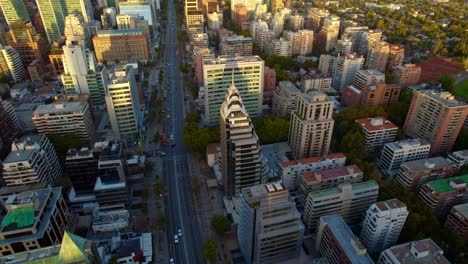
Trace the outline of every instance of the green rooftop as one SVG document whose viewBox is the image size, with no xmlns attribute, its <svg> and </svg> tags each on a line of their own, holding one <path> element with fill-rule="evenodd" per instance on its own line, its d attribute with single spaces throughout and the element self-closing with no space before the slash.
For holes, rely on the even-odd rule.
<svg viewBox="0 0 468 264">
<path fill-rule="evenodd" d="M 28 227 L 33 225 L 35 220 L 35 215 L 33 206 L 27 206 L 23 207 L 17 208 L 10 212 L 6 215 L 2 222 L 2 230 L 5 231 L 14 230 L 16 229 Z"/>
<path fill-rule="evenodd" d="M 464 181 L 462 182 L 468 183 L 468 174 L 466 175 L 458 176 L 454 177 L 436 180 L 428 182 L 428 185 L 438 193 L 442 193 L 451 192 L 455 190 L 450 184 L 451 181 Z"/>
<path fill-rule="evenodd" d="M 321 197 L 335 195 L 342 193 L 342 191 L 338 188 L 341 184 L 337 186 L 332 188 L 315 191 L 310 192 L 309 195 L 312 197 L 320 198 Z M 371 180 L 369 181 L 361 182 L 359 183 L 351 184 L 353 192 L 354 191 L 360 190 L 362 189 L 373 188 L 377 187 L 378 189 L 378 185 L 375 181 Z"/>
</svg>

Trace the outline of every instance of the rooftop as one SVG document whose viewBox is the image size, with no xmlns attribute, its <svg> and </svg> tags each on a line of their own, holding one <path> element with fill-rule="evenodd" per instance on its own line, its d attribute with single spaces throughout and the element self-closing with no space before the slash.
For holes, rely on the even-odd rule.
<svg viewBox="0 0 468 264">
<path fill-rule="evenodd" d="M 423 240 L 415 241 L 402 244 L 394 246 L 385 251 L 390 251 L 399 262 L 400 263 L 430 263 L 447 264 L 451 263 L 443 256 L 443 251 L 433 240 L 429 239 L 425 239 Z"/>
<path fill-rule="evenodd" d="M 372 131 L 388 130 L 392 129 L 396 130 L 399 128 L 386 118 L 384 117 L 376 117 L 374 118 L 365 118 L 356 120 L 356 122 L 360 124 L 365 130 Z"/>
<path fill-rule="evenodd" d="M 424 140 L 422 139 L 417 138 L 415 139 L 409 139 L 397 141 L 385 144 L 385 146 L 391 148 L 393 151 L 406 150 L 419 147 L 430 147 L 430 144 Z"/>
<path fill-rule="evenodd" d="M 249 203 L 256 202 L 260 202 L 260 200 L 267 198 L 271 196 L 285 195 L 289 196 L 289 192 L 288 191 L 281 182 L 274 182 L 272 183 L 264 184 L 260 184 L 248 187 L 242 189 L 242 193 L 247 201 L 251 202 Z"/>
<path fill-rule="evenodd" d="M 25 149 L 27 150 L 11 151 L 8 155 L 4 160 L 3 162 L 4 164 L 8 163 L 11 163 L 23 161 L 27 161 L 30 157 L 36 150 L 32 149 Z"/>
<path fill-rule="evenodd" d="M 97 32 L 97 36 L 95 37 L 104 37 L 119 36 L 138 35 L 144 35 L 144 33 L 145 33 L 143 29 L 119 29 L 115 30 L 98 30 Z"/>
<path fill-rule="evenodd" d="M 468 183 L 468 174 L 465 175 L 459 176 L 431 181 L 430 181 L 426 184 L 428 185 L 434 190 L 438 193 L 442 193 L 451 192 L 455 191 L 457 187 L 460 187 L 464 185 L 466 189 L 466 183 Z"/>
<path fill-rule="evenodd" d="M 375 203 L 375 206 L 381 211 L 385 211 L 398 208 L 406 208 L 406 205 L 399 200 L 397 199 L 389 199 L 391 200 L 383 201 Z"/>
<path fill-rule="evenodd" d="M 417 91 L 417 92 L 429 97 L 448 107 L 468 107 L 468 104 L 462 101 L 457 100 L 451 93 L 447 92 L 439 92 L 435 90 L 429 90 L 431 89 L 427 90 L 421 90 Z"/>
<path fill-rule="evenodd" d="M 464 204 L 457 205 L 452 208 L 452 210 L 455 210 L 462 215 L 466 219 L 468 219 L 468 203 L 464 203 Z"/>
<path fill-rule="evenodd" d="M 226 64 L 231 66 L 235 66 L 239 63 L 246 62 L 263 62 L 263 60 L 258 56 L 236 56 L 224 55 L 216 58 L 208 58 L 203 60 L 203 64 L 206 65 L 211 65 Z"/>
<path fill-rule="evenodd" d="M 33 206 L 26 206 L 24 207 L 17 208 L 7 213 L 7 214 L 3 219 L 1 225 L 1 230 L 2 232 L 25 228 L 29 227 L 33 225 L 35 221 L 35 217 L 34 208 Z"/>
<path fill-rule="evenodd" d="M 34 115 L 51 114 L 55 114 L 73 112 L 83 111 L 86 106 L 86 104 L 81 102 L 66 102 L 68 103 L 53 104 L 49 104 L 39 105 L 34 112 Z"/>
<path fill-rule="evenodd" d="M 302 174 L 302 176 L 306 182 L 314 182 L 319 180 L 320 178 L 320 181 L 324 181 L 341 177 L 352 174 L 362 173 L 362 170 L 356 165 L 349 165 L 349 166 L 334 168 L 319 171 Z"/>
<path fill-rule="evenodd" d="M 325 196 L 338 195 L 342 193 L 342 188 L 346 186 L 351 186 L 352 191 L 354 192 L 359 190 L 370 189 L 378 189 L 379 187 L 377 183 L 375 181 L 371 180 L 372 181 L 368 181 L 352 184 L 348 183 L 344 183 L 337 186 L 337 187 L 315 191 L 314 191 L 308 194 L 313 198 L 321 198 Z"/>
<path fill-rule="evenodd" d="M 291 82 L 289 81 L 280 81 L 278 85 L 278 87 L 279 87 L 285 91 L 289 94 L 297 94 L 302 92 Z"/>
<path fill-rule="evenodd" d="M 344 159 L 347 157 L 342 153 L 331 153 L 326 156 L 327 157 L 317 156 L 307 158 L 303 158 L 299 160 L 293 160 L 285 161 L 280 164 L 281 167 L 285 168 L 290 166 L 294 166 L 299 164 L 302 165 L 320 162 L 325 161 L 330 161 L 335 162 L 332 160 L 337 159 Z"/>
<path fill-rule="evenodd" d="M 430 169 L 434 169 L 447 167 L 452 165 L 453 164 L 446 159 L 442 157 L 433 157 L 435 158 L 430 158 L 411 161 L 403 163 L 402 166 L 404 166 L 414 172 L 423 171 Z"/>
</svg>

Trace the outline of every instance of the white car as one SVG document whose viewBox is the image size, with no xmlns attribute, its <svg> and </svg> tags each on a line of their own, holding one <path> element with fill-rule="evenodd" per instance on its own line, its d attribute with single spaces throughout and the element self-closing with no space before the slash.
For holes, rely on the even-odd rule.
<svg viewBox="0 0 468 264">
<path fill-rule="evenodd" d="M 178 235 L 175 235 L 174 238 L 174 243 L 177 243 L 175 244 L 179 243 Z"/>
<path fill-rule="evenodd" d="M 173 141 L 174 139 L 174 135 L 172 133 L 170 136 L 170 140 Z"/>
<path fill-rule="evenodd" d="M 178 236 L 181 237 L 182 237 L 182 231 L 179 227 L 178 232 Z"/>
<path fill-rule="evenodd" d="M 174 259 L 172 258 L 170 258 L 170 264 L 174 264 Z"/>
</svg>

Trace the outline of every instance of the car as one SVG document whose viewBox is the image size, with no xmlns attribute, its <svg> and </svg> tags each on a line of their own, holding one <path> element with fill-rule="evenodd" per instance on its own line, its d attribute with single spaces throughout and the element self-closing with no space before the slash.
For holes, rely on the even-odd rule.
<svg viewBox="0 0 468 264">
<path fill-rule="evenodd" d="M 178 232 L 178 236 L 181 237 L 182 237 L 182 231 L 179 227 Z"/>
<path fill-rule="evenodd" d="M 178 235 L 174 235 L 174 243 L 177 243 L 175 244 L 179 243 Z"/>
<path fill-rule="evenodd" d="M 170 136 L 170 140 L 173 141 L 174 139 L 174 135 L 172 133 Z"/>
<path fill-rule="evenodd" d="M 174 259 L 172 258 L 170 258 L 170 264 L 174 264 Z"/>
<path fill-rule="evenodd" d="M 167 154 L 164 152 L 160 152 L 160 156 L 165 156 Z"/>
</svg>

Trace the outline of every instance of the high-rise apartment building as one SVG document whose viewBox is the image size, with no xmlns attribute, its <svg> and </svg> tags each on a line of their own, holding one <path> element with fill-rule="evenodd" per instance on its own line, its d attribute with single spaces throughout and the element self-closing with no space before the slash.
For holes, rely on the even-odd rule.
<svg viewBox="0 0 468 264">
<path fill-rule="evenodd" d="M 297 97 L 301 92 L 294 84 L 289 81 L 280 81 L 274 92 L 272 106 L 272 111 L 275 116 L 282 117 L 288 116 L 296 109 L 297 103 Z"/>
<path fill-rule="evenodd" d="M 281 38 L 277 39 L 273 39 L 267 44 L 266 49 L 266 53 L 270 55 L 274 55 L 278 56 L 289 57 L 292 55 L 292 51 L 291 42 L 285 39 Z"/>
<path fill-rule="evenodd" d="M 378 202 L 371 205 L 367 211 L 362 226 L 363 226 L 361 231 L 360 238 L 370 254 L 378 254 L 382 251 L 394 245 L 395 245 L 402 230 L 409 213 L 405 204 L 397 199 L 392 199 L 386 201 Z"/>
<path fill-rule="evenodd" d="M 325 92 L 329 90 L 331 87 L 332 80 L 330 76 L 326 74 L 309 74 L 302 77 L 299 88 L 304 92 L 313 91 L 321 91 Z"/>
<path fill-rule="evenodd" d="M 237 55 L 242 56 L 250 56 L 252 55 L 252 51 L 253 43 L 252 39 L 253 38 L 236 35 L 237 36 L 232 36 L 224 38 L 221 39 L 219 46 L 220 51 L 220 55 L 228 55 L 233 56 Z"/>
<path fill-rule="evenodd" d="M 266 66 L 264 68 L 264 75 L 263 96 L 263 104 L 270 105 L 272 104 L 273 95 L 276 87 L 276 71 L 273 69 Z"/>
<path fill-rule="evenodd" d="M 307 17 L 306 28 L 311 30 L 315 32 L 316 33 L 320 31 L 323 25 L 325 18 L 329 16 L 330 15 L 327 9 L 311 8 L 308 13 Z"/>
<path fill-rule="evenodd" d="M 96 57 L 100 64 L 122 62 L 148 61 L 150 58 L 147 36 L 144 30 L 140 29 L 126 29 L 124 30 L 102 30 L 98 31 L 96 36 L 92 40 Z"/>
<path fill-rule="evenodd" d="M 374 69 L 383 72 L 385 71 L 390 51 L 390 44 L 384 41 L 376 41 L 371 44 L 368 48 L 367 56 L 365 65 L 366 69 Z"/>
<path fill-rule="evenodd" d="M 307 157 L 318 156 L 322 156 L 327 154 L 330 146 L 334 122 L 332 118 L 334 102 L 323 92 L 315 91 L 298 95 L 297 109 L 291 114 L 291 122 L 289 132 L 288 142 L 291 147 L 294 157 L 298 159 Z"/>
<path fill-rule="evenodd" d="M 319 61 L 319 65 L 318 67 L 321 73 L 329 76 L 333 76 L 336 69 L 336 65 L 338 62 L 339 58 L 335 56 L 322 54 L 320 57 Z"/>
<path fill-rule="evenodd" d="M 400 167 L 398 173 L 395 178 L 399 183 L 401 185 L 413 191 L 418 192 L 421 186 L 429 181 L 443 178 L 447 178 L 453 175 L 455 168 L 453 164 L 446 159 L 441 157 L 435 157 L 431 158 L 411 161 L 403 163 Z"/>
<path fill-rule="evenodd" d="M 304 232 L 304 226 L 300 219 L 300 213 L 296 210 L 294 199 L 290 196 L 288 191 L 279 181 L 278 183 L 262 184 L 249 187 L 243 189 L 240 195 L 240 221 L 237 232 L 240 249 L 245 259 L 246 263 L 271 263 L 286 260 L 291 261 L 299 256 Z"/>
<path fill-rule="evenodd" d="M 259 139 L 255 133 L 254 128 L 249 115 L 243 103 L 244 102 L 232 79 L 232 82 L 225 96 L 224 101 L 220 108 L 220 141 L 222 156 L 221 160 L 223 183 L 227 197 L 237 196 L 242 189 L 251 186 L 262 183 L 262 167 L 261 163 Z"/>
<path fill-rule="evenodd" d="M 189 32 L 192 33 L 199 33 L 204 31 L 204 18 L 203 11 L 199 10 L 191 10 L 193 11 L 188 11 L 186 15 L 186 26 Z"/>
<path fill-rule="evenodd" d="M 368 53 L 369 47 L 370 47 L 376 42 L 381 40 L 383 31 L 379 29 L 373 29 L 375 30 L 370 30 L 363 32 L 359 41 L 359 49 L 358 54 L 362 55 L 366 55 Z"/>
<path fill-rule="evenodd" d="M 296 32 L 303 29 L 304 25 L 304 17 L 301 15 L 295 14 L 297 15 L 293 15 L 289 16 L 288 20 L 289 26 L 291 31 Z"/>
<path fill-rule="evenodd" d="M 386 118 L 384 117 L 377 117 L 373 118 L 366 118 L 355 120 L 361 127 L 364 133 L 365 139 L 364 143 L 369 150 L 374 151 L 378 149 L 387 143 L 395 141 L 397 135 L 398 127 Z"/>
<path fill-rule="evenodd" d="M 439 92 L 435 90 L 421 90 L 414 92 L 413 97 L 403 129 L 406 135 L 416 138 L 417 137 L 428 141 L 431 145 L 430 155 L 443 154 L 449 152 L 453 149 L 454 144 L 468 114 L 468 104 L 462 101 L 457 100 L 453 95 L 447 92 Z"/>
<path fill-rule="evenodd" d="M 233 80 L 236 87 L 242 97 L 244 107 L 251 117 L 259 117 L 262 112 L 262 100 L 264 77 L 264 62 L 260 57 L 256 56 L 237 57 L 233 56 L 222 56 L 212 59 L 207 59 L 203 60 L 203 76 L 205 91 L 204 105 L 205 109 L 204 113 L 203 122 L 205 125 L 212 126 L 217 125 L 219 121 L 219 109 L 224 101 L 224 96 Z"/>
<path fill-rule="evenodd" d="M 359 53 L 360 48 L 362 39 L 363 38 L 363 34 L 369 30 L 370 29 L 366 26 L 350 26 L 345 28 L 342 32 L 341 39 L 349 39 L 352 43 L 351 51 L 354 52 Z M 367 54 L 367 50 L 366 53 L 361 55 L 363 55 Z"/>
<path fill-rule="evenodd" d="M 379 163 L 378 165 L 384 175 L 388 177 L 393 177 L 397 173 L 399 168 L 404 162 L 422 159 L 424 159 L 428 157 L 431 146 L 429 143 L 421 139 L 407 139 L 393 142 L 385 144 L 380 157 Z"/>
<path fill-rule="evenodd" d="M 403 65 L 404 59 L 405 58 L 404 53 L 404 47 L 399 45 L 390 45 L 389 47 L 389 51 L 386 68 L 387 70 L 391 70 L 395 67 L 398 66 Z"/>
<path fill-rule="evenodd" d="M 14 139 L 18 137 L 21 133 L 21 127 L 12 105 L 9 101 L 5 101 L 0 96 L 0 122 L 2 125 L 2 129 L 0 129 L 0 161 L 8 154 L 10 144 L 12 143 Z"/>
<path fill-rule="evenodd" d="M 408 264 L 427 263 L 450 264 L 450 262 L 443 256 L 444 252 L 433 240 L 429 239 L 424 239 L 422 240 L 409 242 L 404 244 L 400 244 L 387 249 L 382 252 L 377 263 L 378 264 Z"/>
<path fill-rule="evenodd" d="M 19 82 L 25 78 L 26 72 L 20 55 L 13 47 L 9 46 L 4 46 L 0 45 L 0 65 L 1 77 L 12 80 L 15 82 Z"/>
<path fill-rule="evenodd" d="M 307 197 L 304 212 L 304 220 L 307 227 L 312 231 L 316 226 L 320 217 L 332 214 L 340 214 L 348 224 L 360 222 L 364 212 L 368 209 L 371 204 L 377 201 L 379 186 L 375 181 L 368 181 L 353 184 L 349 183 L 343 183 L 333 188 L 310 192 Z"/>
<path fill-rule="evenodd" d="M 321 30 L 318 32 L 317 43 L 320 48 L 328 52 L 329 51 L 335 49 L 335 47 L 337 43 L 340 25 L 340 18 L 334 15 L 330 15 L 324 19 L 323 25 Z"/>
<path fill-rule="evenodd" d="M 293 36 L 289 39 L 287 39 L 291 41 L 292 50 L 292 54 L 296 54 L 300 56 L 304 56 L 308 55 L 312 53 L 313 44 L 314 40 L 314 32 L 310 30 L 299 30 L 296 32 L 291 32 Z"/>
<path fill-rule="evenodd" d="M 326 263 L 335 264 L 348 263 L 373 264 L 372 258 L 368 254 L 366 248 L 359 239 L 353 233 L 341 216 L 337 214 L 332 214 L 321 217 L 317 227 L 316 251 L 326 259 Z"/>
<path fill-rule="evenodd" d="M 269 29 L 268 24 L 264 21 L 260 19 L 256 20 L 258 21 L 253 21 L 251 22 L 249 27 L 249 31 L 252 36 L 253 39 L 256 40 L 256 32 L 259 30 L 264 29 L 262 30 L 267 30 Z"/>
<path fill-rule="evenodd" d="M 62 176 L 62 169 L 58 159 L 53 145 L 45 135 L 33 135 L 29 136 L 23 136 L 19 141 L 12 143 L 12 150 L 3 162 L 3 180 L 8 187 L 26 185 L 33 183 L 42 182 L 53 184 Z"/>
<path fill-rule="evenodd" d="M 27 21 L 31 19 L 30 18 L 26 8 L 25 3 L 23 0 L 0 0 L 0 5 L 3 15 L 4 16 L 6 21 L 9 26 L 19 20 L 23 20 Z"/>
<path fill-rule="evenodd" d="M 49 43 L 52 43 L 60 39 L 63 33 L 64 27 L 64 19 L 65 15 L 63 11 L 62 5 L 62 1 L 58 0 L 37 0 L 36 2 L 38 7 L 42 22 L 44 26 Z"/>
<path fill-rule="evenodd" d="M 345 56 L 352 53 L 353 43 L 351 40 L 352 39 L 345 39 L 341 38 L 343 39 L 338 40 L 335 48 L 335 52 L 343 56 Z"/>
<path fill-rule="evenodd" d="M 358 89 L 361 90 L 366 89 L 364 88 L 382 83 L 385 83 L 385 74 L 380 71 L 367 69 L 368 70 L 361 70 L 357 71 L 357 72 L 352 83 L 353 86 Z"/>
<path fill-rule="evenodd" d="M 246 22 L 248 22 L 249 17 L 248 13 L 247 6 L 243 4 L 236 4 L 234 7 L 234 17 L 233 21 L 237 28 L 241 29 L 243 24 Z"/>
<path fill-rule="evenodd" d="M 333 78 L 332 85 L 334 89 L 341 91 L 346 85 L 351 85 L 358 71 L 361 70 L 364 64 L 364 57 L 360 56 L 356 54 L 350 54 L 346 56 L 339 56 L 336 63 L 336 67 L 333 74 Z"/>
<path fill-rule="evenodd" d="M 117 140 L 123 140 L 127 145 L 135 143 L 139 137 L 139 131 L 141 112 L 139 97 L 135 79 L 135 75 L 133 67 L 129 65 L 116 65 L 109 74 L 108 83 L 105 87 L 105 99 L 111 125 L 114 137 Z"/>
<path fill-rule="evenodd" d="M 403 64 L 405 65 L 400 65 L 392 67 L 395 81 L 395 83 L 401 86 L 402 87 L 414 85 L 418 84 L 420 80 L 421 71 L 421 67 L 417 66 L 414 64 Z"/>
<path fill-rule="evenodd" d="M 453 206 L 461 204 L 468 202 L 468 191 L 467 187 L 468 179 L 468 174 L 466 175 L 459 176 L 448 178 L 440 179 L 432 181 L 427 182 L 426 184 L 422 185 L 418 195 L 420 199 L 428 205 L 441 220 L 445 219 L 445 218 L 450 211 Z"/>
<path fill-rule="evenodd" d="M 46 58 L 48 51 L 48 45 L 47 40 L 37 33 L 34 27 L 31 22 L 27 21 L 18 21 L 11 24 L 10 29 L 5 35 L 5 40 L 7 45 L 13 47 L 19 54 L 22 60 L 24 65 L 28 65 L 34 61 L 38 60 L 42 63 L 46 62 Z"/>
<path fill-rule="evenodd" d="M 452 234 L 462 239 L 468 239 L 468 203 L 464 203 L 459 205 L 453 206 L 445 222 L 444 227 L 446 229 Z"/>
<path fill-rule="evenodd" d="M 34 112 L 32 119 L 36 128 L 39 133 L 48 135 L 51 134 L 56 134 L 60 135 L 73 134 L 79 138 L 90 142 L 94 142 L 95 136 L 95 131 L 90 105 L 85 102 L 66 102 L 62 103 L 58 103 L 42 105 L 39 105 Z"/>
<path fill-rule="evenodd" d="M 65 231 L 70 230 L 74 222 L 73 216 L 69 210 L 62 196 L 62 187 L 53 188 L 49 187 L 44 189 L 38 189 L 21 192 L 16 192 L 8 197 L 7 200 L 2 203 L 3 207 L 2 220 L 0 227 L 0 256 L 8 256 L 20 253 L 26 253 L 33 250 L 47 247 L 54 245 L 59 244 Z"/>
<path fill-rule="evenodd" d="M 272 30 L 264 29 L 258 29 L 255 34 L 255 38 L 254 40 L 262 52 L 265 52 L 267 49 L 269 43 L 271 43 L 271 41 L 275 39 L 275 34 Z"/>
</svg>

